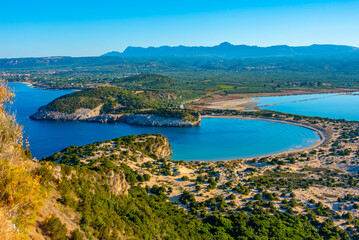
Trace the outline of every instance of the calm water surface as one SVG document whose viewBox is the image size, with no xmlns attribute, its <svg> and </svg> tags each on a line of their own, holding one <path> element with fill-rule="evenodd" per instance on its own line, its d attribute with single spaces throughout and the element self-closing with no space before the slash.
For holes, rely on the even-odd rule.
<svg viewBox="0 0 359 240">
<path fill-rule="evenodd" d="M 70 145 L 82 145 L 128 135 L 147 133 L 160 133 L 169 138 L 174 154 L 172 158 L 176 160 L 225 160 L 252 157 L 309 147 L 321 138 L 312 130 L 292 125 L 275 122 L 256 120 L 230 119 L 214 118 L 203 119 L 201 126 L 190 128 L 165 128 L 132 126 L 122 123 L 112 124 L 76 122 L 35 121 L 27 118 L 41 106 L 60 96 L 72 92 L 63 90 L 57 91 L 32 88 L 20 83 L 9 83 L 9 87 L 15 87 L 16 99 L 10 110 L 16 113 L 18 122 L 24 126 L 25 136 L 29 136 L 30 148 L 33 155 L 39 159 L 57 152 Z"/>
<path fill-rule="evenodd" d="M 359 97 L 358 92 L 354 94 L 321 94 L 301 95 L 283 96 L 271 97 L 255 98 L 261 100 L 257 101 L 258 106 L 262 106 L 270 104 L 274 104 L 273 105 L 261 108 L 264 109 L 302 115 L 313 116 L 327 117 L 337 119 L 342 119 L 359 121 Z"/>
</svg>

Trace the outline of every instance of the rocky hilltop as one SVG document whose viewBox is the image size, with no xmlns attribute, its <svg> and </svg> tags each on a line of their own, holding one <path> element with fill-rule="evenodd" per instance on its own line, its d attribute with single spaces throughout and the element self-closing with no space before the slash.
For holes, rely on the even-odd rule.
<svg viewBox="0 0 359 240">
<path fill-rule="evenodd" d="M 106 141 L 98 142 L 78 147 L 79 146 L 70 146 L 51 156 L 41 159 L 44 161 L 56 162 L 69 165 L 71 166 L 76 165 L 90 166 L 95 165 L 100 165 L 106 163 L 106 158 L 102 158 L 109 154 L 112 161 L 116 162 L 124 158 L 131 158 L 131 156 L 138 158 L 149 157 L 157 159 L 168 158 L 173 154 L 168 138 L 160 134 L 143 134 L 141 135 L 131 135 Z M 116 181 L 113 182 L 119 182 L 119 185 L 123 185 L 123 180 Z M 71 153 L 74 153 L 77 152 L 78 158 L 74 157 Z M 121 188 L 125 192 L 128 187 L 125 186 Z M 119 176 L 119 179 L 123 179 L 122 172 Z M 109 173 L 108 177 L 114 175 L 113 173 Z M 69 153 L 72 157 L 68 157 Z M 86 153 L 87 154 L 81 154 L 79 153 Z"/>
<path fill-rule="evenodd" d="M 91 122 L 112 123 L 123 122 L 131 125 L 148 126 L 171 127 L 191 127 L 200 125 L 201 118 L 200 115 L 196 121 L 183 120 L 185 119 L 170 117 L 166 117 L 148 114 L 100 114 L 101 106 L 94 109 L 82 108 L 78 109 L 73 113 L 65 113 L 54 111 L 48 110 L 45 105 L 44 107 L 39 108 L 38 112 L 30 116 L 31 119 L 36 120 L 66 121 L 80 121 Z"/>
</svg>

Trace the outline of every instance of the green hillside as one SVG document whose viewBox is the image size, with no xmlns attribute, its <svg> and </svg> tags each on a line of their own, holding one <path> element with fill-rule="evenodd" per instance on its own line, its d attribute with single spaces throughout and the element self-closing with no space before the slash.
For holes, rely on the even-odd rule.
<svg viewBox="0 0 359 240">
<path fill-rule="evenodd" d="M 176 85 L 176 83 L 173 79 L 173 78 L 165 76 L 160 74 L 153 73 L 150 73 L 146 74 L 142 74 L 126 77 L 118 80 L 119 83 L 125 84 L 132 87 L 140 87 L 144 89 L 168 89 L 175 85 Z"/>
<path fill-rule="evenodd" d="M 317 231 L 305 216 L 295 216 L 279 212 L 274 208 L 270 211 L 262 209 L 263 205 L 256 210 L 255 206 L 250 210 L 252 214 L 247 214 L 248 208 L 234 212 L 230 211 L 199 216 L 196 212 L 187 213 L 174 202 L 168 201 L 168 195 L 171 191 L 171 185 L 145 187 L 150 179 L 156 175 L 142 174 L 132 169 L 128 165 L 138 161 L 139 153 L 154 159 L 153 163 L 147 161 L 146 166 L 153 164 L 160 170 L 170 164 L 176 164 L 164 159 L 159 159 L 158 149 L 166 148 L 166 138 L 160 135 L 148 135 L 129 136 L 79 147 L 73 146 L 44 159 L 43 166 L 39 171 L 45 186 L 52 186 L 57 185 L 56 189 L 59 193 L 59 201 L 65 208 L 77 213 L 81 218 L 79 222 L 80 229 L 88 238 L 99 239 L 116 239 L 123 237 L 130 239 L 269 239 L 321 239 Z M 111 193 L 110 173 L 120 174 L 122 171 L 125 175 L 126 182 L 131 185 L 128 194 L 122 194 L 118 195 Z M 51 226 L 49 232 L 55 235 L 60 230 Z M 58 168 L 60 166 L 60 179 L 56 178 L 54 169 Z M 55 163 L 60 159 L 62 164 Z M 218 205 L 224 204 L 218 200 Z M 201 204 L 196 201 L 191 204 Z M 66 231 L 64 225 L 61 231 Z M 106 157 L 109 153 L 113 157 Z M 83 159 L 92 159 L 87 161 Z"/>
<path fill-rule="evenodd" d="M 101 114 L 106 114 L 143 113 L 167 117 L 173 117 L 185 119 L 192 121 L 196 121 L 198 118 L 198 114 L 192 111 L 179 109 L 180 104 L 186 99 L 183 96 L 176 92 L 170 91 L 149 90 L 141 91 L 136 91 L 123 88 L 108 86 L 102 86 L 104 87 L 91 88 L 81 91 L 65 95 L 51 102 L 46 106 L 48 110 L 71 114 L 75 112 L 77 109 L 84 108 L 93 109 L 102 105 L 101 110 Z"/>
</svg>

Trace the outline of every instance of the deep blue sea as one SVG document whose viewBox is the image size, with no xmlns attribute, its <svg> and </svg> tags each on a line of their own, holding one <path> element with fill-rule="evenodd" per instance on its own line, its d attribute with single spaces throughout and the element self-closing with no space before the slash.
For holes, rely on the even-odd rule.
<svg viewBox="0 0 359 240">
<path fill-rule="evenodd" d="M 58 91 L 33 88 L 21 83 L 8 83 L 9 86 L 15 89 L 16 98 L 10 110 L 15 112 L 19 123 L 24 126 L 24 136 L 28 138 L 33 156 L 39 159 L 57 152 L 68 146 L 75 145 L 82 145 L 128 135 L 147 133 L 160 133 L 168 137 L 174 153 L 172 160 L 227 160 L 241 158 L 253 157 L 304 148 L 313 145 L 320 137 L 312 130 L 292 125 L 275 122 L 258 120 L 212 118 L 203 119 L 201 126 L 190 128 L 168 128 L 131 126 L 123 123 L 111 124 L 79 122 L 36 121 L 29 119 L 30 115 L 36 112 L 39 107 L 60 96 L 72 92 L 62 90 Z"/>
<path fill-rule="evenodd" d="M 322 94 L 300 95 L 269 97 L 255 98 L 260 100 L 256 102 L 261 106 L 269 104 L 275 104 L 267 107 L 261 107 L 264 109 L 296 114 L 311 116 L 315 116 L 326 117 L 337 119 L 342 119 L 359 121 L 359 95 L 353 94 L 343 94 L 338 93 L 334 94 Z"/>
</svg>

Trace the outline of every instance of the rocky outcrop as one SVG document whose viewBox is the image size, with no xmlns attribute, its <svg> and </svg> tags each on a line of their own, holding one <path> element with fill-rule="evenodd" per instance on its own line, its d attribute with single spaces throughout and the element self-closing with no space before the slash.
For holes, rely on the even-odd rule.
<svg viewBox="0 0 359 240">
<path fill-rule="evenodd" d="M 29 117 L 34 120 L 44 120 L 67 121 L 82 121 L 93 122 L 110 123 L 123 122 L 132 125 L 148 126 L 169 127 L 191 127 L 199 125 L 201 120 L 200 115 L 198 120 L 194 122 L 177 118 L 170 118 L 159 116 L 147 114 L 108 114 L 100 115 L 101 106 L 100 106 L 92 110 L 90 109 L 78 109 L 74 114 L 70 114 L 47 110 L 45 106 L 40 108 L 37 113 L 36 113 Z"/>
<path fill-rule="evenodd" d="M 107 175 L 108 179 L 111 193 L 116 194 L 114 195 L 127 194 L 128 191 L 130 187 L 129 183 L 126 180 L 125 174 L 121 171 L 119 173 L 115 173 L 112 171 Z"/>
<path fill-rule="evenodd" d="M 169 142 L 167 138 L 161 135 L 159 136 L 148 136 L 148 138 L 153 138 L 155 139 L 155 143 L 152 145 L 146 147 L 146 150 L 150 153 L 155 155 L 158 159 L 165 158 L 172 155 L 173 153 Z"/>
<path fill-rule="evenodd" d="M 122 118 L 123 122 L 125 122 L 131 125 L 152 126 L 156 126 L 163 127 L 161 126 L 170 127 L 191 127 L 196 126 L 200 124 L 200 117 L 198 121 L 194 122 L 189 121 L 177 118 L 167 118 L 165 117 L 146 114 L 130 114 L 128 115 L 124 115 Z"/>
<path fill-rule="evenodd" d="M 73 121 L 83 121 L 88 119 L 99 115 L 102 106 L 100 106 L 94 109 L 89 109 L 81 108 L 76 110 L 74 114 L 63 113 L 55 111 L 51 111 L 46 108 L 46 106 L 42 106 L 44 107 L 39 108 L 38 112 L 29 117 L 32 119 L 37 120 L 52 120 Z"/>
<path fill-rule="evenodd" d="M 127 115 L 123 114 L 105 114 L 103 115 L 99 115 L 85 119 L 82 121 L 92 122 L 109 123 L 124 122 L 124 117 Z"/>
</svg>

